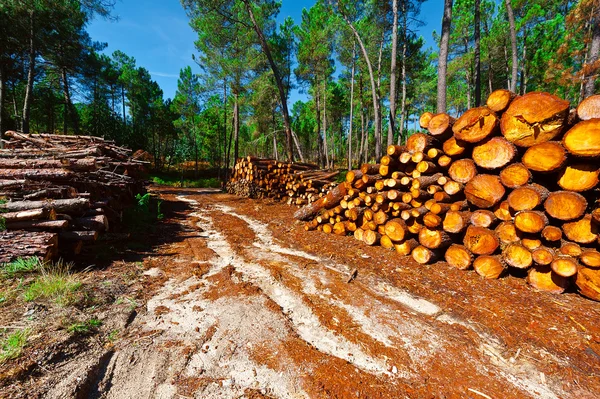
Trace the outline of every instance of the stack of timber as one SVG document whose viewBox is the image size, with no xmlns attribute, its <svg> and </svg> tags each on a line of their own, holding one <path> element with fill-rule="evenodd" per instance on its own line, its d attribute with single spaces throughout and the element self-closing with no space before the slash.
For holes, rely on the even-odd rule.
<svg viewBox="0 0 600 399">
<path fill-rule="evenodd" d="M 333 189 L 321 200 L 299 209 L 295 218 L 307 221 L 305 229 L 353 236 L 368 245 L 377 245 L 408 255 L 421 264 L 442 260 L 462 270 L 472 269 L 485 278 L 497 278 L 508 272 L 516 276 L 527 276 L 527 282 L 537 290 L 562 293 L 571 285 L 588 298 L 600 301 L 600 211 L 599 188 L 600 164 L 600 95 L 589 97 L 575 109 L 570 109 L 570 103 L 550 94 L 538 92 L 518 96 L 506 90 L 497 90 L 490 95 L 486 106 L 470 109 L 457 119 L 445 114 L 422 114 L 419 125 L 428 132 L 411 135 L 404 146 L 390 145 L 378 164 L 363 164 L 361 169 L 349 172 L 346 181 Z"/>
<path fill-rule="evenodd" d="M 312 203 L 325 195 L 330 189 L 336 185 L 335 180 L 339 172 L 319 170 L 315 164 L 282 162 L 272 159 L 262 159 L 250 156 L 238 159 L 234 167 L 233 176 L 225 187 L 229 193 L 251 198 L 271 198 L 279 201 L 283 201 L 290 205 L 304 205 Z"/>
<path fill-rule="evenodd" d="M 99 137 L 44 134 L 25 134 L 8 130 L 4 136 L 9 140 L 3 140 L 4 148 L 0 150 L 0 244 L 0 264 L 22 257 L 36 256 L 43 260 L 48 260 L 60 254 L 71 255 L 80 253 L 84 242 L 95 241 L 101 233 L 106 232 L 112 223 L 121 219 L 123 209 L 132 204 L 136 195 L 145 192 L 145 182 L 142 178 L 146 162 L 130 158 L 131 151 Z"/>
</svg>

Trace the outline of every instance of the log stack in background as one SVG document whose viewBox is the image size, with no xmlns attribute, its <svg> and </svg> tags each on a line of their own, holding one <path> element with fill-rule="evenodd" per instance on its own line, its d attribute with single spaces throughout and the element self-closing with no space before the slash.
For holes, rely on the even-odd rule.
<svg viewBox="0 0 600 399">
<path fill-rule="evenodd" d="M 346 181 L 332 190 L 322 199 L 299 210 L 295 216 L 307 222 L 305 229 L 345 235 L 349 234 L 369 245 L 380 245 L 404 255 L 411 255 L 416 262 L 423 264 L 443 260 L 460 269 L 473 269 L 485 278 L 497 278 L 508 271 L 517 276 L 526 276 L 530 285 L 539 290 L 561 293 L 574 282 L 584 296 L 600 301 L 600 206 L 598 191 L 600 168 L 600 96 L 589 97 L 572 111 L 568 102 L 547 93 L 529 93 L 519 97 L 505 89 L 491 93 L 486 106 L 468 110 L 456 120 L 448 115 L 425 113 L 420 118 L 421 127 L 429 132 L 411 135 L 404 146 L 390 145 L 378 164 L 364 164 L 361 169 L 349 172 Z"/>
<path fill-rule="evenodd" d="M 305 163 L 294 163 L 282 162 L 272 159 L 263 159 L 250 156 L 238 159 L 234 167 L 233 176 L 227 184 L 226 189 L 229 193 L 252 198 L 270 198 L 280 201 L 284 201 L 291 205 L 304 205 L 312 203 L 326 194 L 329 189 L 335 186 L 335 180 L 339 172 L 335 172 L 320 170 L 316 165 Z"/>
<path fill-rule="evenodd" d="M 139 161 L 130 157 L 131 151 L 99 137 L 44 134 L 26 134 L 9 131 L 5 135 L 9 140 L 4 141 L 4 149 L 0 149 L 0 263 L 9 262 L 20 257 L 36 256 L 44 260 L 49 260 L 60 253 L 70 255 L 79 253 L 84 242 L 97 240 L 99 234 L 108 230 L 110 224 L 120 220 L 124 209 L 133 204 L 136 195 L 145 192 L 144 167 L 147 162 Z"/>
</svg>

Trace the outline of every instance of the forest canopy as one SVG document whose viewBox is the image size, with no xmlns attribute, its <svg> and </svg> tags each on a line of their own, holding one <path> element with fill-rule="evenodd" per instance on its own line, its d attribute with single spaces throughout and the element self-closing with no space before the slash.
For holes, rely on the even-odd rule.
<svg viewBox="0 0 600 399">
<path fill-rule="evenodd" d="M 444 18 L 433 38 L 441 47 L 425 48 L 425 39 L 418 34 L 424 8 L 423 0 L 320 0 L 302 12 L 300 20 L 278 18 L 282 3 L 274 0 L 181 0 L 196 35 L 196 54 L 180 72 L 177 92 L 173 99 L 164 99 L 162 90 L 143 66 L 138 66 L 134 58 L 120 51 L 105 55 L 106 44 L 94 41 L 85 29 L 93 18 L 112 18 L 113 0 L 4 0 L 0 6 L 0 130 L 100 135 L 135 149 L 144 149 L 152 155 L 158 170 L 185 163 L 229 168 L 237 157 L 247 155 L 308 161 L 327 167 L 347 167 L 379 157 L 387 144 L 402 142 L 418 128 L 418 117 L 424 112 L 446 112 L 455 116 L 483 103 L 491 91 L 505 87 L 517 93 L 547 91 L 575 103 L 598 91 L 600 36 L 600 9 L 597 0 L 444 0 Z M 290 102 L 290 95 L 295 89 L 307 95 L 305 101 Z"/>
</svg>

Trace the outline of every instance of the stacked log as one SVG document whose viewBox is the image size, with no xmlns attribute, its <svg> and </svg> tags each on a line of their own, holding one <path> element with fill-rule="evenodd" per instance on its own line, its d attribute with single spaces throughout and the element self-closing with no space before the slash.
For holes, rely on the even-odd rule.
<svg viewBox="0 0 600 399">
<path fill-rule="evenodd" d="M 420 264 L 443 260 L 461 270 L 472 269 L 485 278 L 498 278 L 507 272 L 517 276 L 527 276 L 528 283 L 537 290 L 561 293 L 573 285 L 584 296 L 600 301 L 600 204 L 598 200 L 600 168 L 600 96 L 589 97 L 573 111 L 568 102 L 548 93 L 529 93 L 519 97 L 505 89 L 490 94 L 486 106 L 470 109 L 456 120 L 445 114 L 423 114 L 420 119 L 421 127 L 429 132 L 411 135 L 404 146 L 391 145 L 378 165 L 366 164 L 359 170 L 349 172 L 345 183 L 331 191 L 330 200 L 300 209 L 295 216 L 306 221 L 306 229 L 353 236 L 367 244 L 396 250 L 400 255 L 409 255 Z"/>
<path fill-rule="evenodd" d="M 335 172 L 320 170 L 316 165 L 305 163 L 296 163 L 282 162 L 272 159 L 263 159 L 250 156 L 236 160 L 232 177 L 225 187 L 229 193 L 251 198 L 271 198 L 275 200 L 286 202 L 290 205 L 304 205 L 312 203 L 325 195 L 335 184 L 335 180 L 339 172 Z"/>
<path fill-rule="evenodd" d="M 114 142 L 97 137 L 44 134 L 26 134 L 10 131 L 5 133 L 4 149 L 0 149 L 0 240 L 2 244 L 0 252 L 0 263 L 9 262 L 19 257 L 34 256 L 47 260 L 59 254 L 70 255 L 76 254 L 81 250 L 83 242 L 96 240 L 99 234 L 108 231 L 109 225 L 119 220 L 125 207 L 132 205 L 136 195 L 144 192 L 145 181 L 141 178 L 147 162 L 132 159 L 130 150 L 117 146 Z"/>
</svg>

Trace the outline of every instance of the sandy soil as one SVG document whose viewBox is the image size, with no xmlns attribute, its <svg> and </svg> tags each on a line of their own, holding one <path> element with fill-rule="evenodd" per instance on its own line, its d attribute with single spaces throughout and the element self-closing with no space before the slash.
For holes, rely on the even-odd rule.
<svg viewBox="0 0 600 399">
<path fill-rule="evenodd" d="M 292 217 L 293 209 L 276 203 L 243 199 L 209 190 L 155 188 L 164 201 L 169 230 L 143 258 L 143 267 L 138 280 L 141 305 L 133 314 L 114 313 L 123 332 L 115 344 L 83 347 L 44 372 L 31 373 L 16 386 L 2 388 L 9 397 L 82 398 L 582 398 L 600 398 L 600 305 L 571 293 L 557 296 L 532 291 L 522 278 L 511 276 L 495 281 L 482 280 L 476 273 L 455 270 L 443 263 L 422 267 L 389 251 L 360 244 L 352 238 L 305 231 Z"/>
</svg>

